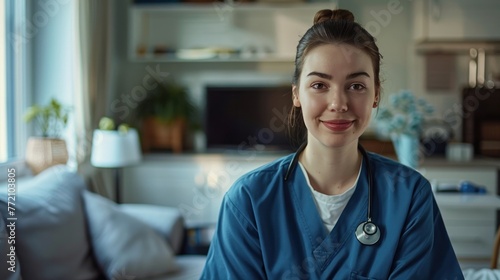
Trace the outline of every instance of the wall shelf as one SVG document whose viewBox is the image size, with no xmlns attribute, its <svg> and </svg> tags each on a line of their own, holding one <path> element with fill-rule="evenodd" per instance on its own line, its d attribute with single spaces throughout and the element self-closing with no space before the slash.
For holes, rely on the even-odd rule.
<svg viewBox="0 0 500 280">
<path fill-rule="evenodd" d="M 311 25 L 316 11 L 323 9 L 335 9 L 336 2 L 263 3 L 214 2 L 205 4 L 182 3 L 156 4 L 136 4 L 129 7 L 129 27 L 128 57 L 131 62 L 167 62 L 178 63 L 209 62 L 256 63 L 260 62 L 273 63 L 294 63 L 295 49 L 300 38 Z M 228 56 L 212 56 L 202 59 L 184 59 L 171 54 L 180 50 L 196 50 L 198 49 L 223 49 L 236 54 Z M 253 55 L 247 56 L 242 56 L 238 54 L 248 52 Z M 160 52 L 168 54 L 155 55 Z"/>
<path fill-rule="evenodd" d="M 176 63 L 264 63 L 268 62 L 277 63 L 294 63 L 294 57 L 288 56 L 283 56 L 271 54 L 267 55 L 262 55 L 249 56 L 247 57 L 238 55 L 224 56 L 217 56 L 212 58 L 188 59 L 180 58 L 173 54 L 163 55 L 157 55 L 150 54 L 142 56 L 135 56 L 130 59 L 130 61 L 135 62 L 153 62 Z"/>
</svg>

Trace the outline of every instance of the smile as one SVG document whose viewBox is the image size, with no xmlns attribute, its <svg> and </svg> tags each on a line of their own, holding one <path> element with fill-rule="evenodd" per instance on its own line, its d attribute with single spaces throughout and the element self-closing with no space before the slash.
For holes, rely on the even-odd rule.
<svg viewBox="0 0 500 280">
<path fill-rule="evenodd" d="M 322 121 L 323 125 L 327 128 L 333 131 L 344 131 L 351 127 L 354 122 L 355 121 L 347 120 L 333 120 L 329 121 Z"/>
</svg>

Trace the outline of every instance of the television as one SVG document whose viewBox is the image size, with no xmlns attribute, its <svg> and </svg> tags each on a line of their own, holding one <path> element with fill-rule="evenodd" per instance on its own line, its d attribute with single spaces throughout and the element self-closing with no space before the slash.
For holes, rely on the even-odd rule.
<svg viewBox="0 0 500 280">
<path fill-rule="evenodd" d="M 254 149 L 260 151 L 291 151 L 292 147 L 287 134 L 287 123 L 288 115 L 292 106 L 291 85 L 285 86 L 207 86 L 205 93 L 205 111 L 204 126 L 206 137 L 206 147 L 208 151 L 221 150 L 250 150 Z"/>
</svg>

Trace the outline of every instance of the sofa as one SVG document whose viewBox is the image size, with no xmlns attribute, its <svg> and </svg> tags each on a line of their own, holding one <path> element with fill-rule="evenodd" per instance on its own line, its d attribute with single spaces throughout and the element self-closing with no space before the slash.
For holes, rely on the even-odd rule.
<svg viewBox="0 0 500 280">
<path fill-rule="evenodd" d="M 16 181 L 14 185 L 5 186 L 0 197 L 0 279 L 47 280 L 77 280 L 102 279 L 125 280 L 198 279 L 203 269 L 206 256 L 200 255 L 185 255 L 181 254 L 185 240 L 185 230 L 183 217 L 177 208 L 150 205 L 130 204 L 117 204 L 110 200 L 89 191 L 83 178 L 63 165 L 59 165 L 50 168 L 27 180 Z"/>
</svg>

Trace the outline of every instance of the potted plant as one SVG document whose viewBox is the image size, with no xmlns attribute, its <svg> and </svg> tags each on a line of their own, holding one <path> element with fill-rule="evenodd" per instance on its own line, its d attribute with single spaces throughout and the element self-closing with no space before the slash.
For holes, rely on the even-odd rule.
<svg viewBox="0 0 500 280">
<path fill-rule="evenodd" d="M 28 139 L 26 154 L 26 160 L 27 164 L 35 175 L 51 166 L 59 164 L 65 164 L 68 159 L 68 154 L 65 140 L 61 139 L 61 132 L 65 129 L 67 125 L 70 108 L 62 105 L 57 99 L 52 98 L 46 106 L 36 105 L 29 107 L 23 118 L 27 122 L 33 122 L 37 131 L 42 135 L 40 137 L 33 136 Z"/>
<path fill-rule="evenodd" d="M 147 152 L 153 149 L 170 149 L 175 153 L 180 153 L 183 149 L 188 128 L 196 125 L 195 121 L 197 110 L 193 104 L 186 89 L 179 85 L 172 83 L 163 83 L 159 82 L 157 87 L 147 92 L 147 96 L 138 104 L 137 111 L 137 116 L 141 123 L 141 142 L 143 151 Z"/>
</svg>

